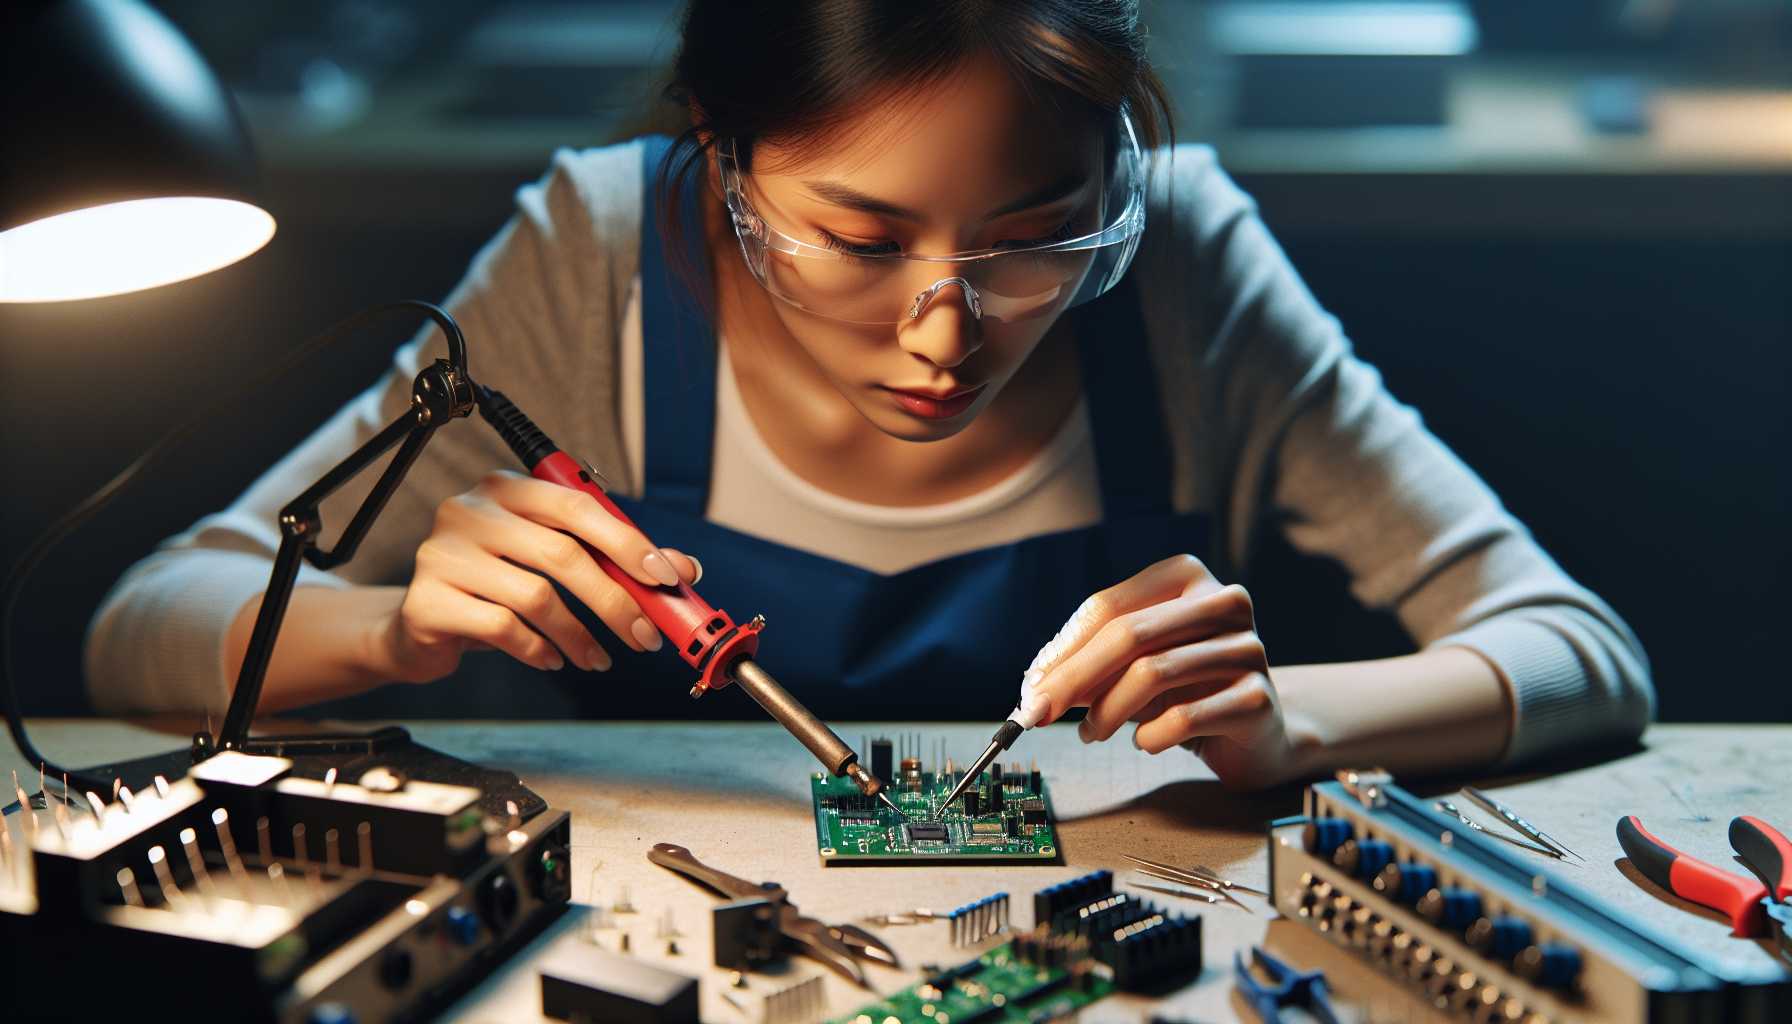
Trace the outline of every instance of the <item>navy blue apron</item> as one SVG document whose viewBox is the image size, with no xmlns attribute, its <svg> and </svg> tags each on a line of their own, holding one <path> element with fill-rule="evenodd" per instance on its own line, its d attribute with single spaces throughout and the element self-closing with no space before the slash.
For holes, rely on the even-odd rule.
<svg viewBox="0 0 1792 1024">
<path fill-rule="evenodd" d="M 768 619 L 758 660 L 817 713 L 829 718 L 1000 717 L 1014 699 L 1021 672 L 1084 598 L 1174 553 L 1205 555 L 1210 533 L 1208 517 L 1173 512 L 1169 448 L 1137 297 L 1129 276 L 1105 296 L 1072 310 L 1100 481 L 1103 517 L 1099 524 L 968 552 L 887 576 L 736 531 L 705 519 L 715 421 L 718 344 L 711 325 L 666 257 L 654 194 L 669 140 L 658 136 L 644 146 L 641 256 L 646 481 L 641 499 L 617 499 L 654 542 L 694 553 L 704 562 L 703 597 L 741 622 L 759 613 Z M 609 698 L 629 702 L 620 689 L 667 688 L 682 695 L 694 675 L 669 649 L 642 656 L 621 649 L 613 673 L 628 680 L 626 687 L 608 686 Z M 683 217 L 697 270 L 704 274 L 700 180 L 685 187 Z M 737 698 L 725 690 L 704 700 Z"/>
</svg>

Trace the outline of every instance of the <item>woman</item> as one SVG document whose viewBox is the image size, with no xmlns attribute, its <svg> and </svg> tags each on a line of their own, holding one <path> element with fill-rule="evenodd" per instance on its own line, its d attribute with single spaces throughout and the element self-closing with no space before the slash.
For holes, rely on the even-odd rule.
<svg viewBox="0 0 1792 1024">
<path fill-rule="evenodd" d="M 670 91 L 691 116 L 684 134 L 558 156 L 448 302 L 473 344 L 475 377 L 508 393 L 566 448 L 592 459 L 642 530 L 627 528 L 586 497 L 525 477 L 482 425 L 440 431 L 357 560 L 336 577 L 306 570 L 263 691 L 264 711 L 449 674 L 467 650 L 491 647 L 540 670 L 616 671 L 636 688 L 682 693 L 690 675 L 632 603 L 569 538 L 594 544 L 644 583 L 701 582 L 706 599 L 739 615 L 769 614 L 765 661 L 794 692 L 823 704 L 1001 717 L 1020 676 L 1047 721 L 1086 706 L 1085 740 L 1130 733 L 1146 752 L 1189 745 L 1231 786 L 1262 786 L 1348 763 L 1424 771 L 1516 760 L 1640 733 L 1653 702 L 1644 653 L 1617 615 L 1565 576 L 1488 492 L 1352 354 L 1206 148 L 1167 146 L 1168 111 L 1145 56 L 1134 2 L 739 3 L 692 0 Z M 98 613 L 88 647 L 94 701 L 107 709 L 223 707 L 264 585 L 276 507 L 396 413 L 441 340 L 428 333 L 400 350 L 393 370 L 220 514 L 205 519 L 131 570 Z M 1395 611 L 1420 650 L 1381 662 L 1269 667 L 1239 575 L 1258 526 L 1273 520 L 1299 549 L 1342 562 L 1365 604 Z M 326 506 L 326 523 L 342 523 L 359 492 Z"/>
</svg>

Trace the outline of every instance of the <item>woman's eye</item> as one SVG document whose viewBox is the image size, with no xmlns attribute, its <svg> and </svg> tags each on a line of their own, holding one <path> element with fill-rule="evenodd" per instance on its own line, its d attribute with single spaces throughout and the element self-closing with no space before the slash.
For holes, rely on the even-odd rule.
<svg viewBox="0 0 1792 1024">
<path fill-rule="evenodd" d="M 900 246 L 893 241 L 888 240 L 872 243 L 857 243 L 842 239 L 825 230 L 818 230 L 824 248 L 856 256 L 880 256 L 900 253 Z"/>
<path fill-rule="evenodd" d="M 1017 248 L 1044 245 L 1066 240 L 1073 237 L 1076 219 L 1074 215 L 1046 234 L 1024 239 L 1003 240 L 997 243 L 995 248 Z"/>
</svg>

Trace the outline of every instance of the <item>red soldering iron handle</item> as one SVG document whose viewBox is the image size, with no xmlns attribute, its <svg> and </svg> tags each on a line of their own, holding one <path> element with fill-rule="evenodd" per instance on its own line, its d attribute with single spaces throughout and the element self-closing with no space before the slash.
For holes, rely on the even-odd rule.
<svg viewBox="0 0 1792 1024">
<path fill-rule="evenodd" d="M 629 594 L 653 623 L 674 645 L 682 659 L 702 673 L 692 695 L 730 683 L 729 671 L 736 660 L 756 653 L 759 622 L 737 625 L 726 612 L 712 607 L 688 585 L 660 586 L 641 583 L 602 552 L 586 544 L 586 549 L 603 571 Z M 532 476 L 590 494 L 610 514 L 630 526 L 636 525 L 575 460 L 558 449 L 531 467 Z"/>
</svg>

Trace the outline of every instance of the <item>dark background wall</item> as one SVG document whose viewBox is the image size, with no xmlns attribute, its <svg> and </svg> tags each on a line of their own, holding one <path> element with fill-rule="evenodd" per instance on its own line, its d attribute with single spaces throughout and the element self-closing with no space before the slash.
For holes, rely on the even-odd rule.
<svg viewBox="0 0 1792 1024">
<path fill-rule="evenodd" d="M 1497 491 L 1567 569 L 1612 602 L 1640 633 L 1653 659 L 1664 720 L 1792 720 L 1792 688 L 1781 665 L 1789 555 L 1788 386 L 1792 380 L 1792 160 L 1739 176 L 1653 182 L 1650 193 L 1700 208 L 1740 188 L 1759 216 L 1664 217 L 1657 201 L 1602 218 L 1397 217 L 1314 216 L 1338 205 L 1327 175 L 1290 173 L 1241 160 L 1240 175 L 1316 293 L 1390 383 Z M 144 294 L 68 304 L 0 307 L 0 471 L 8 482 L 0 511 L 0 559 L 10 564 L 33 535 L 201 401 L 236 387 L 263 362 L 346 313 L 391 297 L 443 297 L 476 249 L 507 217 L 512 189 L 535 174 L 541 162 L 496 162 L 416 176 L 371 161 L 339 168 L 327 154 L 305 162 L 277 143 L 270 172 L 281 229 L 266 251 L 227 271 Z M 19 624 L 26 707 L 41 714 L 83 711 L 78 648 L 87 618 L 112 579 L 158 540 L 232 499 L 254 475 L 376 375 L 411 326 L 394 326 L 349 344 L 302 376 L 242 403 L 145 486 L 53 554 L 28 593 Z M 1401 644 L 1389 624 L 1352 607 L 1334 568 L 1307 563 L 1272 543 L 1251 578 L 1272 655 L 1281 662 L 1387 653 Z M 1426 201 L 1476 210 L 1489 176 L 1431 182 Z M 1553 201 L 1548 181 L 1498 177 L 1500 201 L 1534 209 Z M 1399 204 L 1398 180 L 1380 193 Z"/>
</svg>

